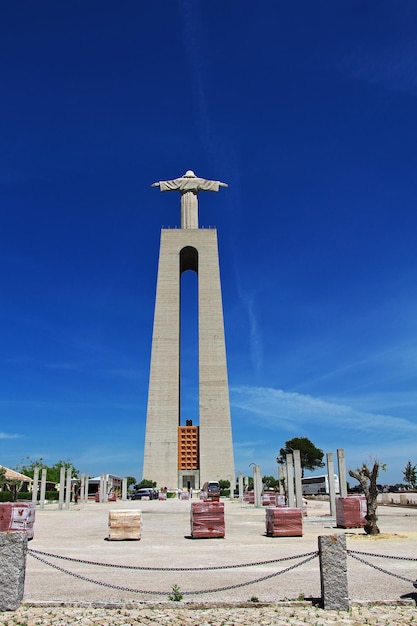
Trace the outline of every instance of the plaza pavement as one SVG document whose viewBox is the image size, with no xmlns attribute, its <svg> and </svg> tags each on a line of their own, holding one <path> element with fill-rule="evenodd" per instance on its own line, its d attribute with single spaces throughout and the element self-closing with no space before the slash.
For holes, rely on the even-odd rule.
<svg viewBox="0 0 417 626">
<path fill-rule="evenodd" d="M 102 567 L 42 556 L 71 574 L 53 568 L 28 554 L 24 603 L 14 616 L 24 621 L 5 621 L 0 624 L 41 623 L 128 624 L 132 623 L 215 624 L 346 623 L 404 624 L 417 619 L 415 604 L 416 596 L 412 583 L 417 577 L 417 509 L 380 506 L 378 510 L 381 535 L 374 537 L 366 536 L 361 529 L 337 529 L 326 502 L 309 502 L 303 537 L 270 538 L 265 535 L 265 509 L 235 501 L 225 500 L 225 539 L 190 539 L 190 501 L 164 500 L 72 504 L 70 510 L 58 510 L 56 505 L 47 505 L 43 511 L 36 510 L 35 537 L 29 544 L 29 549 L 94 562 L 155 568 L 184 567 L 184 571 L 153 571 Z M 280 571 L 301 561 L 304 555 L 317 550 L 319 534 L 346 533 L 348 550 L 415 559 L 408 560 L 361 557 L 394 574 L 389 576 L 348 556 L 349 595 L 353 610 L 335 617 L 333 611 L 325 611 L 312 605 L 311 600 L 320 598 L 320 579 L 318 557 L 281 575 L 275 575 Z M 143 522 L 141 541 L 107 541 L 108 512 L 115 509 L 141 509 Z M 167 598 L 176 584 L 183 595 L 182 603 L 172 602 Z M 300 559 L 258 565 L 254 563 L 288 557 L 301 554 Z M 250 567 L 210 570 L 210 566 L 225 566 L 251 563 Z M 36 621 L 36 611 L 49 616 L 46 622 Z M 228 590 L 224 588 L 242 583 L 252 583 Z M 203 568 L 198 571 L 186 571 L 186 568 Z M 368 603 L 383 603 L 371 608 Z M 106 587 L 96 582 L 113 585 Z"/>
</svg>

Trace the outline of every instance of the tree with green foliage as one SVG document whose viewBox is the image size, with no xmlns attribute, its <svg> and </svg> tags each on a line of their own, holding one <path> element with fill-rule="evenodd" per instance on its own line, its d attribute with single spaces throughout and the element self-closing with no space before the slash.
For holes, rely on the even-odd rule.
<svg viewBox="0 0 417 626">
<path fill-rule="evenodd" d="M 21 460 L 20 464 L 13 469 L 33 479 L 35 467 L 39 467 L 39 472 L 43 469 L 47 470 L 47 482 L 60 483 L 60 475 L 61 467 L 64 466 L 65 470 L 71 469 L 71 474 L 73 478 L 77 478 L 79 474 L 79 470 L 75 468 L 75 467 L 70 460 L 64 461 L 58 461 L 54 464 L 50 466 L 45 463 L 42 457 L 37 460 L 31 460 L 29 456 Z"/>
<path fill-rule="evenodd" d="M 381 533 L 377 525 L 377 498 L 378 494 L 377 479 L 379 473 L 379 469 L 385 470 L 387 465 L 381 465 L 378 460 L 374 460 L 371 470 L 365 462 L 362 466 L 355 471 L 349 469 L 349 475 L 359 481 L 365 496 L 367 504 L 367 511 L 365 518 L 367 521 L 364 528 L 366 534 L 375 535 Z"/>
<path fill-rule="evenodd" d="M 140 483 L 136 484 L 134 488 L 137 490 L 143 488 L 156 488 L 157 483 L 158 482 L 147 479 L 143 479 Z"/>
<path fill-rule="evenodd" d="M 272 476 L 263 476 L 262 481 L 264 489 L 271 489 L 278 490 L 279 486 L 279 480 L 275 478 Z"/>
<path fill-rule="evenodd" d="M 286 455 L 291 454 L 295 449 L 300 451 L 302 475 L 304 477 L 304 470 L 314 471 L 314 469 L 324 467 L 323 457 L 324 455 L 324 451 L 318 448 L 306 437 L 296 437 L 285 442 L 285 447 L 280 449 L 277 461 L 280 465 L 286 463 Z"/>
<path fill-rule="evenodd" d="M 129 486 L 135 485 L 137 481 L 135 477 L 131 476 L 127 476 L 126 478 L 127 488 L 128 489 L 131 487 Z"/>
<path fill-rule="evenodd" d="M 408 484 L 409 488 L 415 489 L 417 485 L 417 465 L 412 465 L 411 461 L 409 460 L 403 472 L 403 476 L 406 483 Z"/>
<path fill-rule="evenodd" d="M 223 480 L 219 480 L 219 482 L 220 492 L 221 496 L 227 497 L 230 496 L 230 482 L 229 480 L 221 479 Z"/>
</svg>

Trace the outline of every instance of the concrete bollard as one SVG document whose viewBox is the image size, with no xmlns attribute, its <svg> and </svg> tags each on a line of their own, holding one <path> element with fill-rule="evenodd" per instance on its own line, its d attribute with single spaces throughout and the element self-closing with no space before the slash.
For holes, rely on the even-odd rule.
<svg viewBox="0 0 417 626">
<path fill-rule="evenodd" d="M 318 540 L 320 569 L 321 591 L 323 608 L 329 610 L 349 610 L 349 605 L 347 571 L 347 560 L 346 539 L 345 535 L 334 534 L 334 535 L 319 536 Z"/>
<path fill-rule="evenodd" d="M 24 586 L 26 566 L 26 562 L 27 544 L 28 540 L 26 532 L 0 532 L 0 611 L 14 611 L 19 607 L 24 595 Z"/>
</svg>

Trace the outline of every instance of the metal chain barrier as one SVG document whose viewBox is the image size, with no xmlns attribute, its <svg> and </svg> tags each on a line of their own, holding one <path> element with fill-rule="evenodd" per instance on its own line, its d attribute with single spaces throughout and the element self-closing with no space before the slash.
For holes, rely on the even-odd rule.
<svg viewBox="0 0 417 626">
<path fill-rule="evenodd" d="M 378 554 L 366 552 L 362 552 L 350 550 L 347 550 L 348 554 L 352 555 L 357 554 L 355 555 L 369 556 L 381 558 L 400 560 L 409 561 L 417 561 L 417 557 L 407 557 L 395 556 Z"/>
<path fill-rule="evenodd" d="M 119 564 L 112 564 L 100 562 L 79 559 L 66 556 L 58 555 L 32 549 L 28 549 L 28 553 L 34 556 L 39 555 L 79 563 L 102 567 L 109 567 L 133 570 L 152 571 L 192 571 L 219 570 L 241 568 L 272 564 L 317 555 L 317 551 L 270 560 L 241 564 L 215 566 L 197 567 L 160 567 L 138 566 Z"/>
<path fill-rule="evenodd" d="M 218 566 L 202 568 L 152 568 L 136 566 L 113 565 L 87 561 L 45 553 L 29 549 L 28 552 L 32 557 L 57 570 L 81 580 L 120 591 L 154 595 L 167 595 L 172 592 L 163 592 L 135 589 L 95 580 L 65 569 L 41 557 L 40 554 L 86 564 L 111 567 L 152 571 L 205 571 L 220 569 L 230 569 L 275 563 L 281 561 L 286 561 L 306 557 L 303 561 L 289 566 L 277 572 L 272 573 L 250 581 L 212 589 L 207 589 L 196 591 L 180 591 L 184 595 L 197 595 L 207 593 L 214 593 L 222 591 L 226 591 L 254 584 L 278 576 L 295 569 L 318 557 L 317 551 L 279 559 L 248 564 L 225 566 Z"/>
<path fill-rule="evenodd" d="M 392 557 L 384 555 L 378 555 L 371 553 L 365 553 L 355 552 L 348 550 L 346 553 L 354 559 L 364 564 L 369 566 L 374 569 L 388 575 L 410 583 L 414 585 L 414 580 L 408 578 L 394 573 L 387 570 L 365 560 L 358 556 L 358 554 L 366 554 L 369 556 L 379 557 L 386 558 L 397 558 L 400 560 L 405 560 L 416 561 L 417 559 L 413 558 L 403 557 Z"/>
</svg>

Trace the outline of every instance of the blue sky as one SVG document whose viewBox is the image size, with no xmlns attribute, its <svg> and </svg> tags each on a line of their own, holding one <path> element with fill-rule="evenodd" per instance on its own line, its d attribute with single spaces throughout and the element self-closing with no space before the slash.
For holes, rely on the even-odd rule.
<svg viewBox="0 0 417 626">
<path fill-rule="evenodd" d="M 229 183 L 217 194 L 200 194 L 200 225 L 218 228 L 236 472 L 251 473 L 250 463 L 259 463 L 263 474 L 277 474 L 276 454 L 288 438 L 306 436 L 327 453 L 344 447 L 348 468 L 375 457 L 388 466 L 380 482 L 399 482 L 408 459 L 417 464 L 417 114 L 417 6 L 415 2 L 306 1 L 253 3 L 246 0 L 111 2 L 107 0 L 21 2 L 0 6 L 0 197 L 1 215 L 0 238 L 0 463 L 13 468 L 25 456 L 52 463 L 68 458 L 83 472 L 141 476 L 152 327 L 160 228 L 179 225 L 179 197 L 150 188 L 152 182 L 178 177 L 191 168 L 200 176 Z M 195 397 L 195 332 L 184 346 L 185 411 L 191 411 Z M 193 328 L 192 304 L 183 311 L 185 326 Z M 192 300 L 195 286 L 183 287 Z"/>
</svg>

